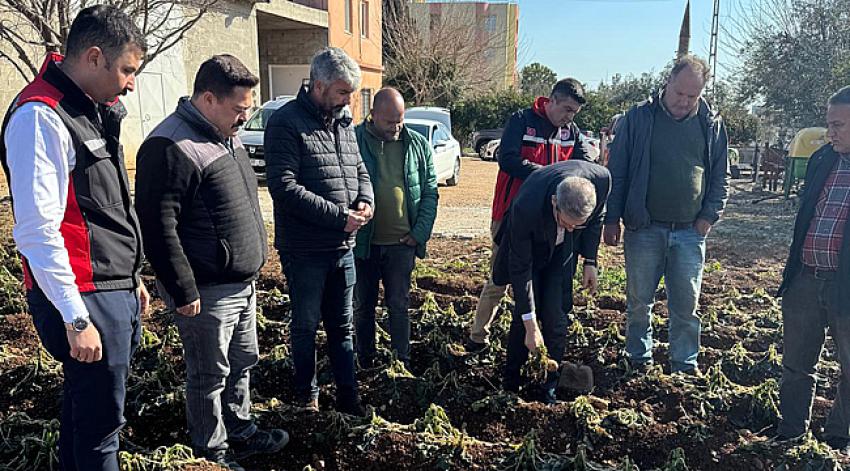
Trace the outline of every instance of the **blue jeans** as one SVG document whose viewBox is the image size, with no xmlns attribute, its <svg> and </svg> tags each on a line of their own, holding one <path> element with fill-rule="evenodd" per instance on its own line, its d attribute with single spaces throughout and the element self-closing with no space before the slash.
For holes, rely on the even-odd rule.
<svg viewBox="0 0 850 471">
<path fill-rule="evenodd" d="M 312 253 L 281 251 L 280 254 L 292 304 L 292 320 L 291 333 L 294 368 L 294 385 L 296 400 L 304 402 L 318 398 L 319 391 L 316 379 L 316 339 L 319 323 L 323 323 L 327 336 L 327 348 L 337 388 L 337 397 L 346 399 L 357 395 L 353 346 L 352 301 L 356 275 L 354 257 L 351 250 Z"/>
<path fill-rule="evenodd" d="M 27 294 L 27 300 L 34 324 L 43 346 L 54 358 L 62 363 L 64 378 L 59 447 L 60 470 L 69 471 L 118 471 L 119 433 L 126 421 L 123 415 L 127 381 L 131 358 L 139 343 L 141 332 L 139 296 L 132 290 L 101 291 L 83 294 L 82 298 L 93 324 L 99 332 L 104 356 L 99 362 L 83 363 L 71 358 L 65 325 L 61 315 L 38 287 L 33 287 Z"/>
<path fill-rule="evenodd" d="M 372 245 L 369 258 L 356 260 L 357 278 L 354 294 L 354 309 L 357 355 L 362 358 L 374 357 L 376 349 L 375 344 L 376 331 L 375 310 L 377 304 L 379 282 L 383 281 L 385 296 L 385 303 L 389 311 L 391 346 L 400 361 L 410 362 L 410 320 L 408 312 L 410 297 L 411 273 L 415 266 L 415 248 L 404 244 L 397 245 Z"/>
<path fill-rule="evenodd" d="M 567 242 L 556 247 L 551 259 L 545 266 L 532 266 L 532 281 L 534 293 L 536 313 L 540 326 L 543 339 L 549 358 L 560 363 L 564 356 L 569 325 L 569 314 L 573 307 L 573 277 L 576 265 L 576 261 Z M 503 383 L 504 390 L 517 391 L 520 385 L 522 366 L 527 362 L 529 353 L 524 341 L 526 332 L 521 313 L 513 309 L 507 344 L 507 355 Z M 555 397 L 555 391 L 559 378 L 559 370 L 548 374 L 545 383 L 541 385 L 543 394 L 553 401 Z"/>
<path fill-rule="evenodd" d="M 700 320 L 696 312 L 701 286 L 705 254 L 705 238 L 692 227 L 674 230 L 654 224 L 639 230 L 626 230 L 624 237 L 625 265 L 627 281 L 627 310 L 626 351 L 633 363 L 644 363 L 652 360 L 653 340 L 651 318 L 655 295 L 660 279 L 664 276 L 668 304 L 670 359 L 672 371 L 686 371 L 696 367 L 700 343 Z"/>
<path fill-rule="evenodd" d="M 186 366 L 186 415 L 193 448 L 199 455 L 208 456 L 228 448 L 227 439 L 248 439 L 257 429 L 250 415 L 250 369 L 257 363 L 259 356 L 256 322 L 256 290 L 253 282 L 197 286 L 200 294 L 201 311 L 197 316 L 189 317 L 174 312 L 174 319 L 182 341 Z M 177 307 L 162 285 L 157 283 L 158 291 L 167 307 L 173 311 Z"/>
</svg>

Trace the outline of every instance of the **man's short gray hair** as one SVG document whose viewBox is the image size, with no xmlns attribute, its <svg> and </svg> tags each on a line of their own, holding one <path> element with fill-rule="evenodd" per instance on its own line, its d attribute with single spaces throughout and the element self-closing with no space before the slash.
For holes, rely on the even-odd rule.
<svg viewBox="0 0 850 471">
<path fill-rule="evenodd" d="M 585 178 L 574 176 L 569 176 L 559 183 L 556 192 L 556 204 L 558 211 L 572 218 L 584 220 L 590 216 L 596 205 L 596 193 L 595 188 L 592 182 Z"/>
<path fill-rule="evenodd" d="M 361 79 L 361 71 L 359 65 L 341 49 L 336 47 L 325 47 L 314 55 L 311 62 L 310 75 L 310 83 L 320 81 L 326 85 L 341 80 L 356 89 L 359 88 Z"/>
<path fill-rule="evenodd" d="M 828 102 L 828 106 L 841 105 L 850 105 L 850 86 L 846 86 L 840 89 L 829 98 Z"/>
</svg>

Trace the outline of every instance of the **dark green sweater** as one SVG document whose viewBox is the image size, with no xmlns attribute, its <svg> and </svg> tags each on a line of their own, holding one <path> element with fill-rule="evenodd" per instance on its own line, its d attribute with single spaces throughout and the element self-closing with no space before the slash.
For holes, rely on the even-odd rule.
<svg viewBox="0 0 850 471">
<path fill-rule="evenodd" d="M 684 223 L 694 222 L 701 210 L 706 186 L 705 169 L 706 146 L 701 124 L 695 115 L 680 121 L 673 119 L 660 105 L 656 111 L 651 140 L 649 183 L 647 194 L 647 207 L 652 221 Z"/>
</svg>

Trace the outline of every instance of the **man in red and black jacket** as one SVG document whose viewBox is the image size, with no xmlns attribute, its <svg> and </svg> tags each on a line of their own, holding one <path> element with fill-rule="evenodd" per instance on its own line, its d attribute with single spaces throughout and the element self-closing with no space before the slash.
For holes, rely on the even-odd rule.
<svg viewBox="0 0 850 471">
<path fill-rule="evenodd" d="M 142 259 L 141 230 L 133 208 L 119 135 L 121 122 L 126 112 L 117 97 L 134 90 L 134 79 L 146 52 L 144 37 L 128 15 L 113 6 L 98 5 L 82 9 L 71 25 L 65 45 L 66 55 L 49 54 L 38 76 L 20 92 L 6 115 L 0 136 L 0 159 L 9 181 L 15 220 L 13 237 L 22 256 L 28 307 L 43 347 L 63 365 L 64 385 L 59 442 L 59 467 L 66 471 L 118 471 L 119 433 L 124 424 L 123 410 L 131 357 L 140 340 L 141 316 L 150 299 L 139 277 Z"/>
<path fill-rule="evenodd" d="M 573 120 L 586 101 L 583 86 L 574 78 L 565 78 L 555 84 L 549 97 L 538 97 L 530 108 L 515 112 L 509 119 L 504 129 L 500 144 L 499 171 L 497 178 L 492 209 L 491 235 L 494 239 L 503 219 L 524 180 L 535 170 L 554 163 L 569 160 L 591 160 L 587 147 L 590 145 Z M 494 284 L 491 276 L 483 287 L 466 348 L 471 351 L 480 350 L 489 342 L 489 330 L 499 302 L 506 292 L 507 287 Z M 585 280 L 596 275 L 596 260 L 585 260 Z M 495 260 L 498 250 L 498 245 L 494 241 L 491 260 Z"/>
</svg>

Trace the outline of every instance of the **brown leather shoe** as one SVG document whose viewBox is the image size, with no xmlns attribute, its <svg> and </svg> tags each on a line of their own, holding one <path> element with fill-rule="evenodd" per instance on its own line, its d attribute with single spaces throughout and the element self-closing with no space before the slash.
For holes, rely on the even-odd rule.
<svg viewBox="0 0 850 471">
<path fill-rule="evenodd" d="M 561 363 L 559 380 L 558 385 L 558 389 L 562 389 L 584 393 L 588 393 L 594 388 L 594 382 L 593 373 L 590 367 L 565 361 Z"/>
</svg>

